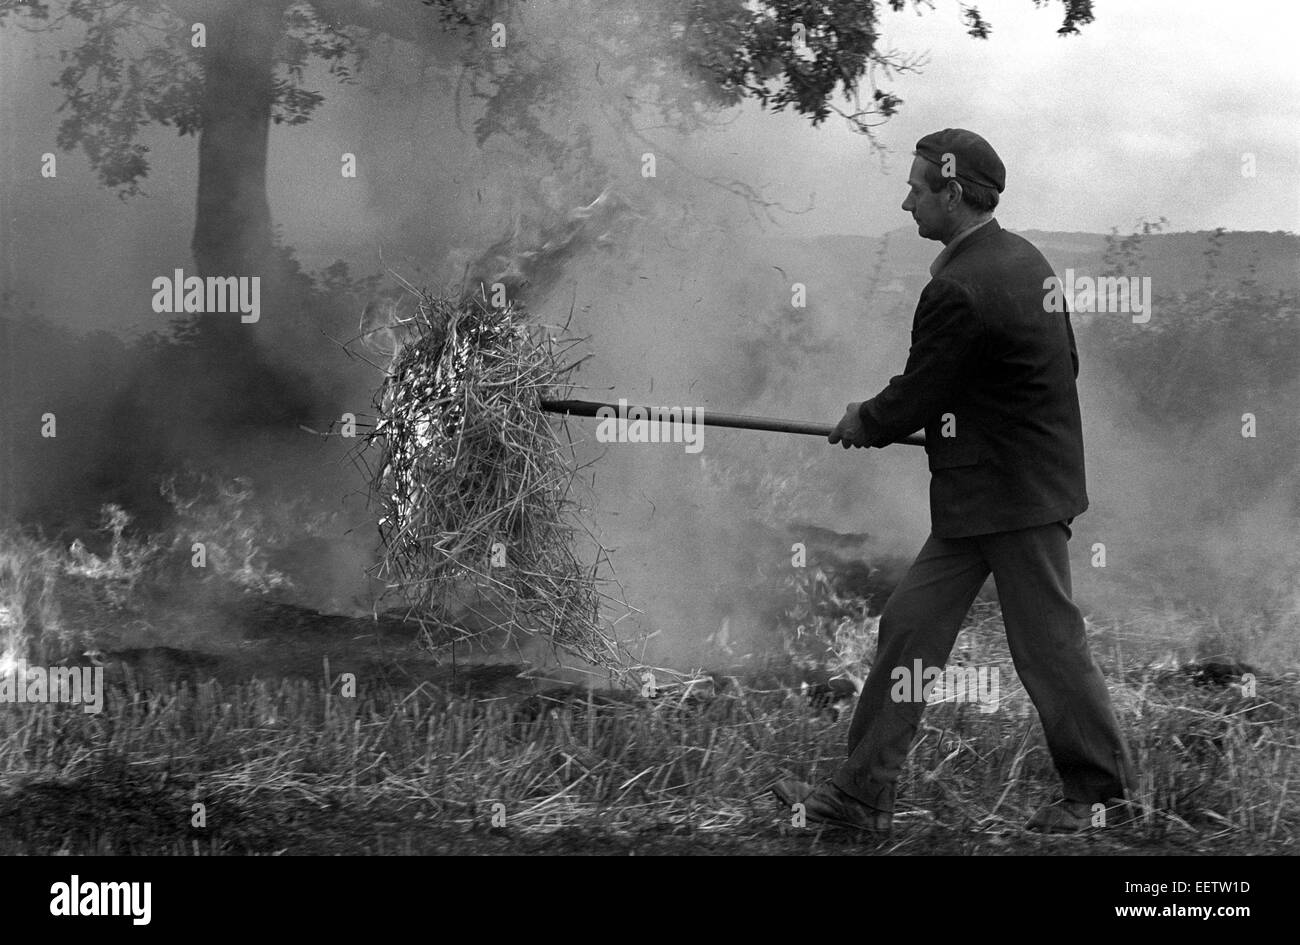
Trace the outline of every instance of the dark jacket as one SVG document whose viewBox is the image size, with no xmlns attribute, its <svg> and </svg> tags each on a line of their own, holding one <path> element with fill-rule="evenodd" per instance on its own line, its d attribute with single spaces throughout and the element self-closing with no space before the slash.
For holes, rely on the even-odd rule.
<svg viewBox="0 0 1300 945">
<path fill-rule="evenodd" d="M 995 219 L 966 236 L 923 291 L 916 310 L 906 368 L 880 394 L 863 404 L 860 412 L 872 447 L 885 445 L 924 427 L 931 474 L 930 498 L 933 535 L 952 538 L 1019 529 L 1073 518 L 1087 509 L 1081 418 L 1076 386 L 1078 356 L 1069 314 L 1044 311 L 1045 281 L 1055 275 L 1050 265 L 1032 243 L 1002 229 Z M 946 415 L 951 413 L 950 436 L 942 435 Z"/>
</svg>

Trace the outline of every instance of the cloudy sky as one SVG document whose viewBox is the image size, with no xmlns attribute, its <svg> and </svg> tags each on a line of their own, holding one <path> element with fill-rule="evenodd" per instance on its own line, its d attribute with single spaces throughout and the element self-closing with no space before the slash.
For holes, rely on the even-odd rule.
<svg viewBox="0 0 1300 945">
<path fill-rule="evenodd" d="M 746 115 L 739 124 L 767 158 L 754 163 L 751 150 L 742 164 L 763 166 L 770 191 L 792 205 L 805 205 L 809 192 L 816 192 L 816 211 L 789 219 L 794 231 L 877 234 L 907 222 L 899 209 L 912 147 L 921 135 L 948 126 L 968 127 L 986 136 L 1003 158 L 1009 173 L 1000 218 L 1012 228 L 1105 232 L 1143 218 L 1167 217 L 1175 230 L 1226 228 L 1300 231 L 1300 61 L 1294 43 L 1300 28 L 1300 4 L 1279 0 L 1226 4 L 1204 0 L 1096 0 L 1096 21 L 1074 37 L 1057 37 L 1062 11 L 1056 2 L 1038 10 L 1027 0 L 987 0 L 977 5 L 994 30 L 985 42 L 966 37 L 957 5 L 939 0 L 932 11 L 883 14 L 885 44 L 908 53 L 928 53 L 929 63 L 920 75 L 900 75 L 886 85 L 905 100 L 901 112 L 879 131 L 879 142 L 892 152 L 884 164 L 843 122 L 832 121 L 814 133 L 797 120 Z M 1256 177 L 1241 175 L 1245 153 L 1255 154 Z"/>
</svg>

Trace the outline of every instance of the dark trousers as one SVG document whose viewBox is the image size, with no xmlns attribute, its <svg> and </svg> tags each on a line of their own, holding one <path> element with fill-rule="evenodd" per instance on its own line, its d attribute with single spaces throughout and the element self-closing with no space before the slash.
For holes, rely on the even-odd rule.
<svg viewBox="0 0 1300 945">
<path fill-rule="evenodd" d="M 929 538 L 880 615 L 877 657 L 863 686 L 849 732 L 849 757 L 832 778 L 836 786 L 864 803 L 884 811 L 893 811 L 896 784 L 923 713 L 924 702 L 890 698 L 897 684 L 890 674 L 897 667 L 944 667 L 966 614 L 990 572 L 994 575 L 1015 670 L 1039 713 L 1052 759 L 1062 779 L 1065 799 L 1090 803 L 1123 797 L 1131 783 L 1131 766 L 1102 675 L 1089 652 L 1081 613 L 1071 599 L 1067 523 L 1060 523 L 958 539 Z"/>
</svg>

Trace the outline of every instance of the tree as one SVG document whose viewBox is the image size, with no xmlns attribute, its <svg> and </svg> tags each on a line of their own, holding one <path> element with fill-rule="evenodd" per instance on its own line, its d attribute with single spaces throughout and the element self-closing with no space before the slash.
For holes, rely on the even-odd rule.
<svg viewBox="0 0 1300 945">
<path fill-rule="evenodd" d="M 518 41 L 507 55 L 494 54 L 490 34 L 522 2 L 495 4 L 482 0 L 54 0 L 0 0 L 0 25 L 12 18 L 31 30 L 80 25 L 81 44 L 62 53 L 65 66 L 55 83 L 65 94 L 58 143 L 65 151 L 81 147 L 103 184 L 125 198 L 138 194 L 151 166 L 139 132 L 153 123 L 199 138 L 199 180 L 192 250 L 199 274 L 257 273 L 271 257 L 272 229 L 266 190 L 267 137 L 271 123 L 305 123 L 324 96 L 303 86 L 306 64 L 319 59 L 340 82 L 353 82 L 373 39 L 384 35 L 407 43 L 444 68 L 469 65 L 473 92 L 484 105 L 475 129 L 480 143 L 497 134 L 519 135 L 555 159 L 565 148 L 545 127 L 544 114 L 564 101 L 576 78 L 557 67 L 544 42 Z M 880 48 L 875 0 L 759 0 L 665 0 L 649 3 L 586 1 L 559 5 L 605 68 L 599 81 L 616 104 L 612 119 L 634 135 L 633 115 L 646 108 L 681 130 L 697 127 L 713 112 L 750 98 L 773 110 L 793 109 L 816 125 L 838 112 L 864 134 L 896 112 L 901 100 L 876 84 L 877 74 L 913 68 L 916 63 Z M 1092 20 L 1091 0 L 1060 0 L 1066 13 L 1059 33 L 1068 35 Z M 974 6 L 961 7 L 971 36 L 985 39 L 991 28 Z M 865 106 L 858 95 L 864 79 L 872 88 Z M 884 0 L 897 12 L 907 0 Z"/>
</svg>

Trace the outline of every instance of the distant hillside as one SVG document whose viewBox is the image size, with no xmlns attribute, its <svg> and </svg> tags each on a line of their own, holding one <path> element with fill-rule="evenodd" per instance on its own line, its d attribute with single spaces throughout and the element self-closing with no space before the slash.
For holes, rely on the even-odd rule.
<svg viewBox="0 0 1300 945">
<path fill-rule="evenodd" d="M 798 272 L 802 263 L 816 273 L 834 272 L 860 293 L 876 293 L 878 303 L 902 296 L 910 307 L 928 278 L 928 267 L 942 248 L 937 242 L 920 239 L 910 224 L 878 237 L 834 235 L 803 239 L 773 238 L 761 242 L 761 251 L 795 279 L 791 266 Z M 1300 236 L 1278 232 L 1224 232 L 1217 263 L 1211 275 L 1213 282 L 1230 285 L 1247 275 L 1253 262 L 1258 283 L 1267 289 L 1300 288 Z M 1206 252 L 1211 245 L 1209 232 L 1154 234 L 1141 239 L 1142 268 L 1136 275 L 1150 276 L 1156 296 L 1207 279 Z M 1080 274 L 1100 275 L 1107 237 L 1101 234 L 1031 230 L 1018 232 L 1037 246 L 1062 276 L 1068 267 Z"/>
</svg>

